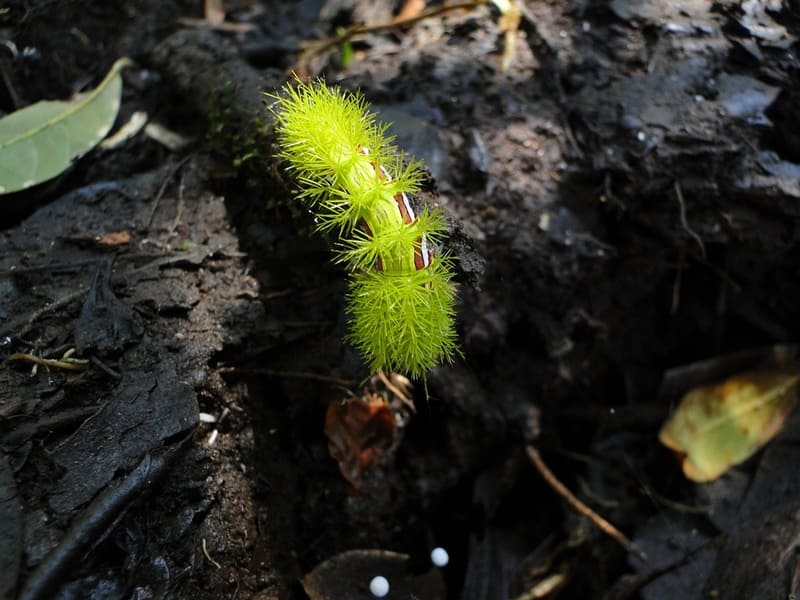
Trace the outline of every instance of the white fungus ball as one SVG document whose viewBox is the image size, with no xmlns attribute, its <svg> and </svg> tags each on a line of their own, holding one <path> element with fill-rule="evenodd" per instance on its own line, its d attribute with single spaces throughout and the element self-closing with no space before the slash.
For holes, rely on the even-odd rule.
<svg viewBox="0 0 800 600">
<path fill-rule="evenodd" d="M 369 588 L 372 595 L 378 598 L 382 598 L 386 596 L 389 592 L 390 587 L 388 581 L 385 577 L 381 576 L 375 576 L 370 582 Z"/>
<path fill-rule="evenodd" d="M 449 557 L 448 553 L 445 549 L 441 547 L 437 547 L 432 550 L 431 555 L 431 560 L 433 564 L 437 567 L 443 567 L 447 565 L 449 561 Z"/>
</svg>

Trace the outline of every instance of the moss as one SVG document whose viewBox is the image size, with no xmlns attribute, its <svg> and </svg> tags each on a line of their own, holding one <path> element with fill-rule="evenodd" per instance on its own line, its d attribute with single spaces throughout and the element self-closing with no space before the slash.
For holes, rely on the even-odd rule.
<svg viewBox="0 0 800 600">
<path fill-rule="evenodd" d="M 296 203 L 288 201 L 291 197 L 287 178 L 276 164 L 275 156 L 276 150 L 272 122 L 267 112 L 253 116 L 246 116 L 236 109 L 235 101 L 239 90 L 233 82 L 227 80 L 214 98 L 208 116 L 208 127 L 206 137 L 208 147 L 224 168 L 229 170 L 225 175 L 235 180 L 237 185 L 247 190 L 260 200 L 268 208 L 289 207 L 296 213 Z"/>
</svg>

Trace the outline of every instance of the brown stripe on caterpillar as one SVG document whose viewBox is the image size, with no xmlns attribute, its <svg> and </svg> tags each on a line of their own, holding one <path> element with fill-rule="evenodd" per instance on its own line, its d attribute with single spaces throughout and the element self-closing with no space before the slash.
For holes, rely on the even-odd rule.
<svg viewBox="0 0 800 600">
<path fill-rule="evenodd" d="M 414 265 L 416 270 L 421 270 L 427 268 L 432 263 L 433 252 L 429 245 L 425 234 L 422 234 L 414 246 Z M 393 196 L 404 224 L 409 225 L 415 222 L 417 219 L 415 212 L 406 193 L 401 191 Z M 378 165 L 373 160 L 370 164 L 377 174 L 380 181 L 391 181 L 391 176 L 383 165 Z M 360 219 L 358 226 L 370 237 L 374 236 L 364 219 Z M 358 146 L 356 151 L 363 155 L 369 156 L 370 152 L 368 148 L 364 146 Z M 379 272 L 383 270 L 380 255 L 376 259 L 376 268 Z"/>
<path fill-rule="evenodd" d="M 404 223 L 408 225 L 412 224 L 416 219 L 416 216 L 407 196 L 405 192 L 399 192 L 393 196 Z"/>
<path fill-rule="evenodd" d="M 416 216 L 412 206 L 405 192 L 399 192 L 393 196 L 404 223 L 408 225 L 412 223 L 416 220 Z M 392 181 L 391 176 L 383 165 L 377 165 L 374 161 L 369 163 L 376 172 L 381 181 Z M 364 146 L 359 146 L 356 151 L 366 156 L 370 155 L 369 149 Z"/>
<path fill-rule="evenodd" d="M 419 243 L 415 243 L 414 252 L 414 262 L 416 270 L 421 270 L 431 265 L 433 253 L 432 250 L 429 246 L 426 235 L 422 234 L 419 239 Z"/>
</svg>

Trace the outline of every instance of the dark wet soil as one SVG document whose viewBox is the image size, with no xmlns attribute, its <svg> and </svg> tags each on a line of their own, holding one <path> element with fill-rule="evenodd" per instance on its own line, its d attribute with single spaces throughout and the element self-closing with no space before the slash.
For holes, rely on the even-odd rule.
<svg viewBox="0 0 800 600">
<path fill-rule="evenodd" d="M 754 1 L 526 2 L 509 70 L 501 70 L 504 36 L 495 7 L 450 11 L 405 27 L 369 32 L 298 63 L 298 44 L 358 22 L 380 23 L 398 12 L 393 3 L 322 0 L 294 2 L 225 1 L 226 24 L 209 28 L 201 1 L 143 0 L 121 3 L 40 0 L 0 4 L 0 111 L 4 114 L 43 98 L 60 99 L 97 84 L 117 57 L 130 56 L 119 123 L 137 111 L 189 141 L 175 151 L 144 131 L 116 149 L 92 152 L 55 181 L 0 199 L 0 361 L 0 422 L 0 598 L 186 598 L 369 599 L 368 581 L 381 572 L 392 579 L 390 598 L 497 600 L 509 598 L 785 598 L 799 591 L 797 419 L 763 452 L 711 485 L 690 484 L 656 437 L 676 398 L 658 392 L 665 372 L 692 362 L 795 341 L 800 331 L 800 141 L 795 124 L 800 98 L 796 5 Z M 449 248 L 460 257 L 458 329 L 464 358 L 434 370 L 401 399 L 402 380 L 373 380 L 355 351 L 343 343 L 345 278 L 275 160 L 263 92 L 274 92 L 294 69 L 364 93 L 408 153 L 424 159 L 431 176 L 420 201 L 440 203 L 453 224 Z M 330 406 L 375 397 L 383 412 L 367 423 L 382 435 L 379 464 L 340 467 L 329 449 Z M 561 482 L 648 553 L 643 562 L 580 516 L 542 480 L 524 450 L 533 443 Z M 427 557 L 436 545 L 449 550 L 449 566 L 435 569 Z M 84 363 L 35 364 L 35 359 L 59 359 L 69 352 Z"/>
</svg>

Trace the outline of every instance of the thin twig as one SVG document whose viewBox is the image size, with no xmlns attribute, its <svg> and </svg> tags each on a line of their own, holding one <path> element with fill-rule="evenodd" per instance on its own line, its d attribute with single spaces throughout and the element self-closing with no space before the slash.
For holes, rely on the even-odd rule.
<svg viewBox="0 0 800 600">
<path fill-rule="evenodd" d="M 44 315 L 67 305 L 73 301 L 78 299 L 89 290 L 88 286 L 80 286 L 75 290 L 60 298 L 52 302 L 45 305 L 26 316 L 18 318 L 7 324 L 4 330 L 0 333 L 12 335 L 17 338 L 24 336 L 29 332 L 34 322 Z"/>
<path fill-rule="evenodd" d="M 201 29 L 207 29 L 227 33 L 246 33 L 258 27 L 252 23 L 245 23 L 225 21 L 221 23 L 212 23 L 205 19 L 182 17 L 177 20 L 179 24 L 183 26 Z"/>
<path fill-rule="evenodd" d="M 576 510 L 594 523 L 597 527 L 624 547 L 626 551 L 634 554 L 644 561 L 648 560 L 646 555 L 632 542 L 614 526 L 581 501 L 563 484 L 557 479 L 544 462 L 536 448 L 532 446 L 526 446 L 526 452 L 543 479 L 566 501 Z"/>
<path fill-rule="evenodd" d="M 308 372 L 278 370 L 266 368 L 219 367 L 216 371 L 223 374 L 227 373 L 238 374 L 260 374 L 278 377 L 313 380 L 345 387 L 349 387 L 355 384 L 355 381 L 341 378 Z"/>
<path fill-rule="evenodd" d="M 359 35 L 384 31 L 405 26 L 452 11 L 462 9 L 470 10 L 487 4 L 489 0 L 474 0 L 465 2 L 459 2 L 433 7 L 411 17 L 391 20 L 383 23 L 372 25 L 355 25 L 347 28 L 338 35 L 301 44 L 302 50 L 299 62 L 307 62 L 310 57 L 321 53 L 346 41 L 350 40 Z"/>
<path fill-rule="evenodd" d="M 405 393 L 392 383 L 390 379 L 382 370 L 378 370 L 377 375 L 384 385 L 413 412 L 417 412 L 413 402 Z"/>
<path fill-rule="evenodd" d="M 148 231 L 152 225 L 153 219 L 158 206 L 167 186 L 179 169 L 183 167 L 192 156 L 191 154 L 181 160 L 173 166 L 165 177 L 157 193 L 150 206 L 150 212 L 146 226 Z"/>
<path fill-rule="evenodd" d="M 218 569 L 222 568 L 220 564 L 210 556 L 207 547 L 207 543 L 205 538 L 202 538 L 202 550 L 205 556 L 210 563 Z"/>
<path fill-rule="evenodd" d="M 55 587 L 68 576 L 69 570 L 95 544 L 99 543 L 131 504 L 153 488 L 167 471 L 183 442 L 155 455 L 146 454 L 137 467 L 126 476 L 105 486 L 88 507 L 78 513 L 61 539 L 38 564 L 36 568 L 28 577 L 17 598 L 21 600 L 33 600 L 56 597 Z"/>
<path fill-rule="evenodd" d="M 122 375 L 118 372 L 107 365 L 97 357 L 91 354 L 88 359 L 107 374 L 114 379 L 118 380 L 122 380 Z"/>
<path fill-rule="evenodd" d="M 178 202 L 174 219 L 169 229 L 169 234 L 173 234 L 178 225 L 179 225 L 184 207 L 185 170 L 181 175 L 181 178 L 178 190 Z"/>
<path fill-rule="evenodd" d="M 706 258 L 706 250 L 702 239 L 697 232 L 692 229 L 688 223 L 686 212 L 686 207 L 683 196 L 681 187 L 677 179 L 674 183 L 674 187 L 679 205 L 681 223 L 688 234 L 696 241 L 700 248 L 702 260 Z"/>
<path fill-rule="evenodd" d="M 84 359 L 65 358 L 57 359 L 47 359 L 28 353 L 13 353 L 4 360 L 0 365 L 3 365 L 8 362 L 17 361 L 26 361 L 38 365 L 48 367 L 58 368 L 66 370 L 83 370 L 87 368 L 89 361 Z"/>
</svg>

